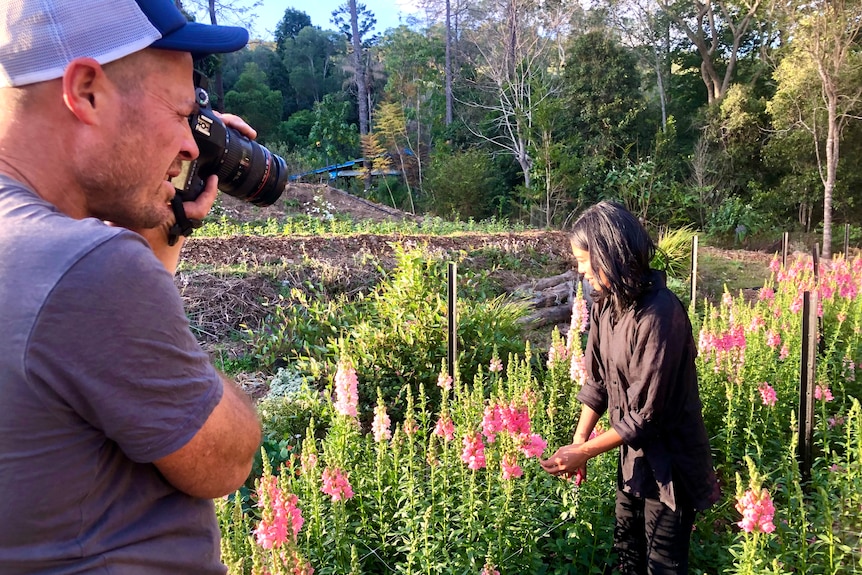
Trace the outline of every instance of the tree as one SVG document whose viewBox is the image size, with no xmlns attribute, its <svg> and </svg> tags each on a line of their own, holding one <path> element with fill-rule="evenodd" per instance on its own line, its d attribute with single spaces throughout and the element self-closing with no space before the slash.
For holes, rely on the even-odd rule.
<svg viewBox="0 0 862 575">
<path fill-rule="evenodd" d="M 657 0 L 659 5 L 695 47 L 701 59 L 701 77 L 707 90 L 708 100 L 710 104 L 723 98 L 733 79 L 742 46 L 748 35 L 753 29 L 762 7 L 761 0 Z"/>
<path fill-rule="evenodd" d="M 327 94 L 340 92 L 344 77 L 343 70 L 337 65 L 346 53 L 346 46 L 344 40 L 338 33 L 331 31 L 323 31 L 315 27 L 305 27 L 293 38 L 286 39 L 281 50 L 283 68 L 286 70 L 297 109 L 311 109 Z"/>
<path fill-rule="evenodd" d="M 789 129 L 803 129 L 812 135 L 819 173 L 823 188 L 823 258 L 831 257 L 832 229 L 832 207 L 838 171 L 842 138 L 847 125 L 862 113 L 862 56 L 859 45 L 862 35 L 862 6 L 857 0 L 814 0 L 808 3 L 787 5 L 783 7 L 791 25 L 792 40 L 788 56 L 781 62 L 775 74 L 779 87 L 770 107 L 778 127 Z"/>
<path fill-rule="evenodd" d="M 473 66 L 477 73 L 475 85 L 484 96 L 464 103 L 484 112 L 490 123 L 482 130 L 467 125 L 473 134 L 510 154 L 519 165 L 523 174 L 525 188 L 530 188 L 533 159 L 530 150 L 540 136 L 534 128 L 535 112 L 545 99 L 554 97 L 558 91 L 559 70 L 562 64 L 557 47 L 561 42 L 573 9 L 564 2 L 545 5 L 529 0 L 490 0 L 486 5 L 487 19 L 476 28 L 465 33 L 475 51 Z"/>
<path fill-rule="evenodd" d="M 262 142 L 266 142 L 281 120 L 282 108 L 282 95 L 280 91 L 271 91 L 267 85 L 266 76 L 255 63 L 248 63 L 233 90 L 227 93 L 225 97 L 225 105 L 231 112 L 240 116 L 258 131 L 258 139 Z"/>
<path fill-rule="evenodd" d="M 572 41 L 567 52 L 562 95 L 565 99 L 567 114 L 566 140 L 574 143 L 573 152 L 584 159 L 581 169 L 584 191 L 593 195 L 589 200 L 599 199 L 605 187 L 605 178 L 609 170 L 630 160 L 643 148 L 645 153 L 649 146 L 641 138 L 646 135 L 644 116 L 645 105 L 640 89 L 640 76 L 635 55 L 616 41 L 607 31 L 598 29 L 579 36 Z"/>
<path fill-rule="evenodd" d="M 246 23 L 253 11 L 261 5 L 262 0 L 255 0 L 251 5 L 245 6 L 241 6 L 236 2 L 232 0 L 185 0 L 185 7 L 188 8 L 189 4 L 192 8 L 208 13 L 211 25 L 218 25 L 219 16 L 225 14 L 241 23 Z M 224 87 L 221 66 L 217 65 L 215 69 L 215 84 L 216 100 L 214 108 L 221 109 L 224 103 Z"/>
<path fill-rule="evenodd" d="M 277 45 L 277 50 L 281 50 L 288 39 L 292 39 L 296 37 L 302 29 L 312 25 L 311 18 L 304 12 L 289 7 L 285 12 L 274 33 L 274 37 Z"/>
<path fill-rule="evenodd" d="M 643 48 L 642 52 L 645 63 L 654 70 L 661 112 L 662 128 L 666 127 L 668 119 L 667 94 L 670 71 L 669 61 L 670 41 L 669 21 L 656 0 L 610 0 L 609 15 L 614 24 L 621 32 L 621 37 L 631 49 Z"/>
</svg>

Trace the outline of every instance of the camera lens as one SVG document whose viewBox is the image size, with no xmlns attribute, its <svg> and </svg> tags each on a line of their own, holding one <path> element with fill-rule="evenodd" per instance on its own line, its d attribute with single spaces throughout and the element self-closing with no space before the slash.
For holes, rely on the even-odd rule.
<svg viewBox="0 0 862 575">
<path fill-rule="evenodd" d="M 268 206 L 276 202 L 284 190 L 288 182 L 287 168 L 284 159 L 272 153 L 266 148 L 246 138 L 232 128 L 227 127 L 224 155 L 216 173 L 219 179 L 219 189 L 228 194 L 258 206 Z"/>
</svg>

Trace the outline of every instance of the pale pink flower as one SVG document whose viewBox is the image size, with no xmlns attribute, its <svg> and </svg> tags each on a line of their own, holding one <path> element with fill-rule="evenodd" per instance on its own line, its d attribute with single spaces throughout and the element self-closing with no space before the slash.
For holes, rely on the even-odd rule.
<svg viewBox="0 0 862 575">
<path fill-rule="evenodd" d="M 770 301 L 774 300 L 775 294 L 774 289 L 770 287 L 764 287 L 759 290 L 758 297 L 759 301 Z"/>
<path fill-rule="evenodd" d="M 578 383 L 579 386 L 583 386 L 586 382 L 587 378 L 587 373 L 586 369 L 585 358 L 582 353 L 573 353 L 571 358 L 570 371 L 570 377 L 571 381 Z"/>
<path fill-rule="evenodd" d="M 442 438 L 447 442 L 454 439 L 454 422 L 447 416 L 443 415 L 437 420 L 433 434 Z"/>
<path fill-rule="evenodd" d="M 575 336 L 586 331 L 588 325 L 589 317 L 586 301 L 583 297 L 575 297 L 573 304 L 572 314 L 568 336 L 568 347 L 571 348 L 575 340 Z"/>
<path fill-rule="evenodd" d="M 773 387 L 764 381 L 759 387 L 761 398 L 763 405 L 771 407 L 775 405 L 777 401 L 777 395 Z"/>
<path fill-rule="evenodd" d="M 349 359 L 340 359 L 335 378 L 335 391 L 336 399 L 334 406 L 337 413 L 351 417 L 357 417 L 358 395 L 357 387 L 358 383 L 356 372 Z"/>
<path fill-rule="evenodd" d="M 828 420 L 828 424 L 830 428 L 833 428 L 837 426 L 843 425 L 844 421 L 844 419 L 841 415 L 837 417 L 830 417 Z"/>
<path fill-rule="evenodd" d="M 569 356 L 569 349 L 561 342 L 552 344 L 549 350 L 547 364 L 548 368 L 552 367 L 554 363 L 566 361 Z"/>
<path fill-rule="evenodd" d="M 742 520 L 736 524 L 747 533 L 755 532 L 771 533 L 776 529 L 773 521 L 775 510 L 771 497 L 768 491 L 764 489 L 757 493 L 749 488 L 743 495 L 738 498 L 735 506 L 738 512 L 742 513 Z"/>
<path fill-rule="evenodd" d="M 496 434 L 503 430 L 503 424 L 500 407 L 496 405 L 489 405 L 484 408 L 484 413 L 482 423 L 482 432 L 489 443 L 494 443 L 496 436 Z"/>
<path fill-rule="evenodd" d="M 295 540 L 304 522 L 301 511 L 297 506 L 298 500 L 297 496 L 289 493 L 285 494 L 278 485 L 277 477 L 273 476 L 262 478 L 258 488 L 258 506 L 262 508 L 262 518 L 258 525 L 253 532 L 259 545 L 265 549 L 279 548 L 289 539 Z"/>
<path fill-rule="evenodd" d="M 724 292 L 722 296 L 722 305 L 728 307 L 732 306 L 733 300 L 733 298 L 729 292 Z"/>
<path fill-rule="evenodd" d="M 848 355 L 843 358 L 843 369 L 845 380 L 849 382 L 853 382 L 856 378 L 855 373 L 856 367 L 853 361 Z"/>
<path fill-rule="evenodd" d="M 531 457 L 540 458 L 547 446 L 547 442 L 543 440 L 541 436 L 537 434 L 532 433 L 521 436 L 521 444 L 519 448 L 526 457 Z"/>
<path fill-rule="evenodd" d="M 482 570 L 479 575 L 500 575 L 500 573 L 495 567 L 493 563 L 487 562 L 484 566 Z"/>
<path fill-rule="evenodd" d="M 781 268 L 781 262 L 778 257 L 774 257 L 771 261 L 769 265 L 769 269 L 774 273 L 778 272 Z"/>
<path fill-rule="evenodd" d="M 751 320 L 748 327 L 747 332 L 757 332 L 761 328 L 765 326 L 765 320 L 761 316 L 755 315 Z"/>
<path fill-rule="evenodd" d="M 825 385 L 824 386 L 816 385 L 814 392 L 815 399 L 824 401 L 825 402 L 831 402 L 834 398 L 831 391 L 829 387 Z"/>
<path fill-rule="evenodd" d="M 479 433 L 463 437 L 463 449 L 461 455 L 461 460 L 472 470 L 478 470 L 486 467 L 486 461 L 484 451 L 484 444 Z"/>
<path fill-rule="evenodd" d="M 779 360 L 783 361 L 784 360 L 789 356 L 789 350 L 787 344 L 784 344 L 781 349 L 779 355 Z"/>
<path fill-rule="evenodd" d="M 766 343 L 769 347 L 774 349 L 778 347 L 781 343 L 781 339 L 779 334 L 773 330 L 767 330 L 766 339 Z"/>
<path fill-rule="evenodd" d="M 375 442 L 387 441 L 392 438 L 391 425 L 391 421 L 383 404 L 379 403 L 375 408 L 374 413 L 374 418 L 372 424 L 372 430 Z"/>
<path fill-rule="evenodd" d="M 355 495 L 347 478 L 339 468 L 328 468 L 323 471 L 321 491 L 332 498 L 332 502 L 345 501 L 352 498 Z"/>
<path fill-rule="evenodd" d="M 507 455 L 502 458 L 501 464 L 502 472 L 502 477 L 504 480 L 508 480 L 512 478 L 520 478 L 523 474 L 522 468 L 517 463 L 516 455 Z"/>
<path fill-rule="evenodd" d="M 307 454 L 303 454 L 301 461 L 301 469 L 303 474 L 306 474 L 316 468 L 318 460 L 317 453 L 311 452 Z"/>
<path fill-rule="evenodd" d="M 442 371 L 438 376 L 437 385 L 442 389 L 447 391 L 452 389 L 453 378 L 447 373 Z"/>
<path fill-rule="evenodd" d="M 803 304 L 803 299 L 801 293 L 796 297 L 795 297 L 790 307 L 791 312 L 795 314 L 799 313 L 801 311 Z"/>
<path fill-rule="evenodd" d="M 503 370 L 503 366 L 502 362 L 499 358 L 495 357 L 491 359 L 489 367 L 489 371 L 493 373 L 498 373 Z"/>
</svg>

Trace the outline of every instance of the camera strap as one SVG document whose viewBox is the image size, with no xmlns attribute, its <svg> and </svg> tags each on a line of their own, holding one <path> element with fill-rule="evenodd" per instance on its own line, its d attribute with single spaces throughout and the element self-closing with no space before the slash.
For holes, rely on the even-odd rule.
<svg viewBox="0 0 862 575">
<path fill-rule="evenodd" d="M 202 221 L 190 218 L 186 215 L 180 194 L 176 194 L 171 200 L 171 204 L 175 217 L 175 222 L 168 232 L 168 245 L 174 246 L 181 235 L 187 237 L 193 234 L 193 230 L 202 226 Z"/>
</svg>

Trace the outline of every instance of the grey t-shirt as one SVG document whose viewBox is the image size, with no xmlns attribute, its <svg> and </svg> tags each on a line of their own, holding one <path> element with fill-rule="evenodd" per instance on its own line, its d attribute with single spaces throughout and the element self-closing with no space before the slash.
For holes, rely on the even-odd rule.
<svg viewBox="0 0 862 575">
<path fill-rule="evenodd" d="M 222 381 L 191 334 L 173 279 L 138 234 L 107 226 L 96 219 L 76 220 L 64 216 L 19 183 L 0 176 L 0 458 L 0 574 L 42 574 L 63 575 L 85 573 L 136 575 L 226 572 L 219 559 L 219 533 L 212 502 L 183 494 L 166 481 L 152 463 L 184 446 L 202 426 L 223 395 Z"/>
</svg>

